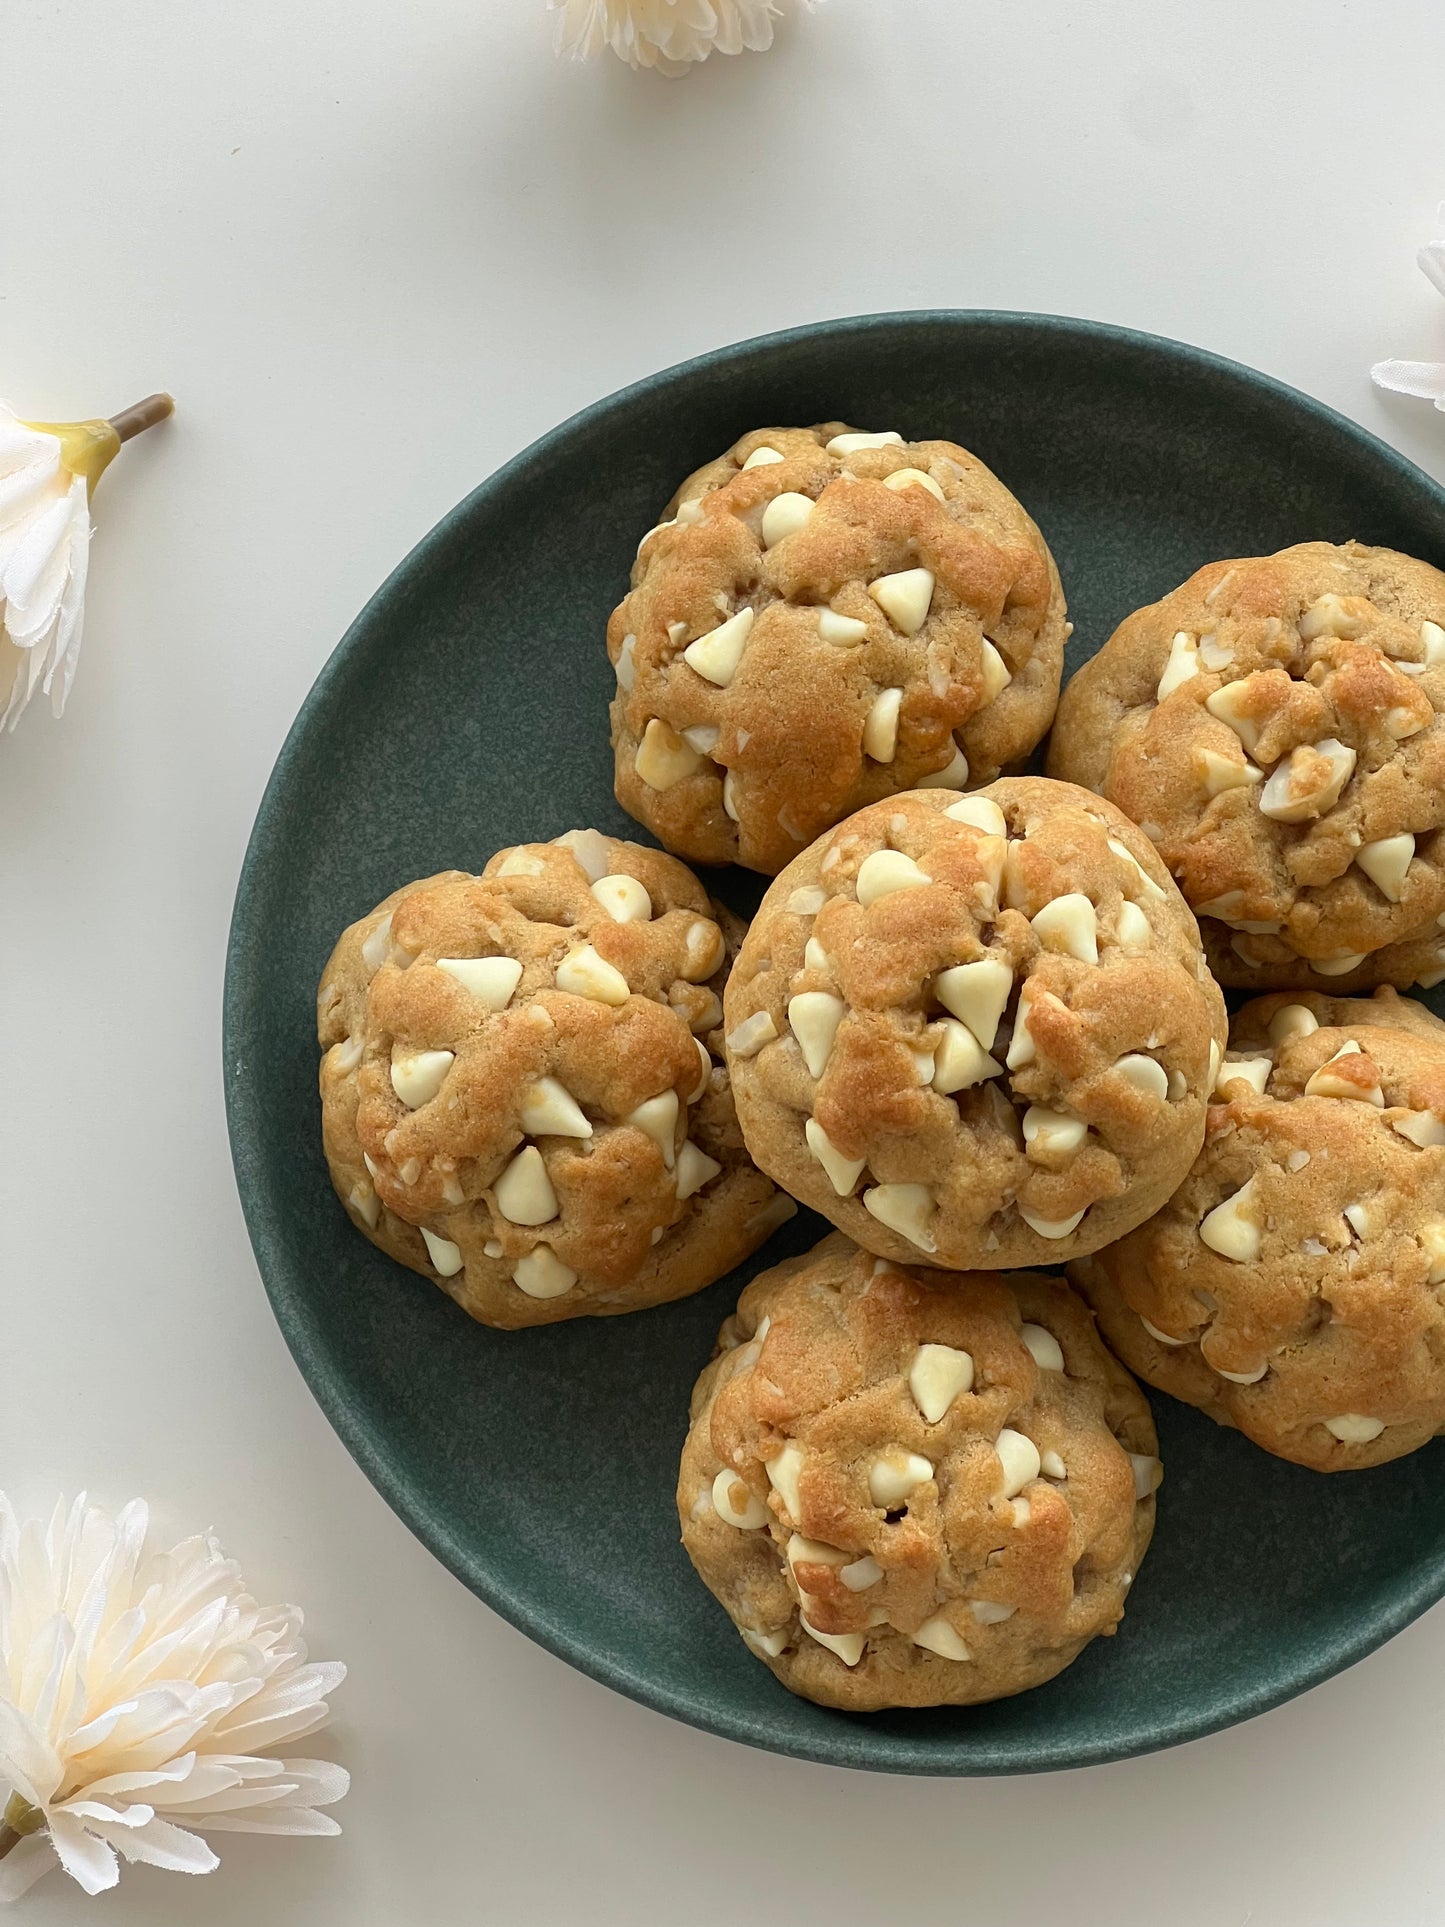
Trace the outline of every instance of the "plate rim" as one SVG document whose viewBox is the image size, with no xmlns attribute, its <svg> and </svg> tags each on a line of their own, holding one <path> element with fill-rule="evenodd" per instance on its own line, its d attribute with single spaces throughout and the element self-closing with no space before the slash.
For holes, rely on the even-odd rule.
<svg viewBox="0 0 1445 1927">
<path fill-rule="evenodd" d="M 324 660 L 282 742 L 258 803 L 239 871 L 227 937 L 222 996 L 222 1079 L 233 1174 L 256 1267 L 287 1348 L 322 1413 L 365 1476 L 404 1525 L 467 1589 L 514 1628 L 586 1676 L 661 1714 L 722 1738 L 814 1764 L 922 1777 L 973 1778 L 1063 1770 L 1146 1756 L 1243 1723 L 1306 1692 L 1376 1651 L 1445 1595 L 1445 1554 L 1369 1621 L 1316 1650 L 1312 1664 L 1183 1719 L 1158 1720 L 1091 1744 L 1031 1742 L 1027 1755 L 994 1739 L 979 1741 L 966 1764 L 941 1747 L 938 1758 L 875 1756 L 877 1728 L 842 1712 L 819 1734 L 776 1736 L 742 1714 L 700 1706 L 615 1659 L 603 1659 L 538 1606 L 515 1599 L 470 1558 L 451 1526 L 399 1472 L 350 1406 L 330 1355 L 317 1341 L 306 1308 L 269 1248 L 281 1222 L 247 1164 L 261 1094 L 248 1080 L 245 1055 L 251 913 L 280 798 L 311 729 L 311 720 L 381 607 L 406 590 L 484 502 L 505 490 L 574 433 L 667 387 L 747 357 L 822 339 L 842 340 L 887 329 L 942 325 L 961 333 L 1018 330 L 1068 341 L 1102 341 L 1193 372 L 1220 377 L 1312 418 L 1323 431 L 1345 438 L 1396 482 L 1431 499 L 1445 526 L 1445 487 L 1398 450 L 1345 414 L 1274 376 L 1208 349 L 1172 337 L 1084 317 L 1010 309 L 919 308 L 822 319 L 716 346 L 633 381 L 576 410 L 491 471 L 417 541 L 372 593 Z"/>
</svg>

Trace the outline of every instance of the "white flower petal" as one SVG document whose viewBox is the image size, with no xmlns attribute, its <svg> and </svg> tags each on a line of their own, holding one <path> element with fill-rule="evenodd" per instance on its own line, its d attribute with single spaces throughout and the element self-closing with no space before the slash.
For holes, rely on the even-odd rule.
<svg viewBox="0 0 1445 1927">
<path fill-rule="evenodd" d="M 57 1858 L 47 1834 L 36 1834 L 24 1838 L 0 1863 L 0 1905 L 20 1898 L 41 1878 L 57 1866 Z"/>
<path fill-rule="evenodd" d="M 202 1837 L 155 1817 L 144 1827 L 116 1834 L 110 1842 L 127 1861 L 148 1864 L 165 1870 L 198 1874 L 214 1871 L 220 1864 L 219 1857 Z"/>
<path fill-rule="evenodd" d="M 1371 378 L 1378 387 L 1393 393 L 1432 401 L 1439 407 L 1445 404 L 1445 362 L 1425 362 L 1401 360 L 1384 360 L 1371 367 Z"/>
<path fill-rule="evenodd" d="M 1419 250 L 1417 260 L 1422 271 L 1441 294 L 1445 296 L 1445 241 L 1436 241 Z"/>
<path fill-rule="evenodd" d="M 55 1748 L 18 1706 L 0 1697 L 0 1779 L 8 1783 L 31 1805 L 42 1806 L 50 1799 L 63 1777 L 64 1768 Z"/>
<path fill-rule="evenodd" d="M 327 1815 L 308 1808 L 284 1808 L 236 1813 L 214 1813 L 205 1815 L 204 1824 L 207 1832 L 223 1831 L 302 1836 L 334 1836 L 342 1832 L 339 1823 Z"/>
<path fill-rule="evenodd" d="M 61 1866 L 89 1894 L 94 1895 L 114 1887 L 119 1880 L 119 1866 L 116 1854 L 109 1844 L 87 1830 L 80 1822 L 69 1817 L 63 1809 L 51 1809 L 48 1814 L 49 1836 Z"/>
</svg>

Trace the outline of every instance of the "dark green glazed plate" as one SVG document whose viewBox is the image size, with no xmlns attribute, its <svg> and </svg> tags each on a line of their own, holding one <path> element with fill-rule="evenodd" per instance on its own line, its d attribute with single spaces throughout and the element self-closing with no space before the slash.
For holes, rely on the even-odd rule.
<svg viewBox="0 0 1445 1927">
<path fill-rule="evenodd" d="M 1445 1592 L 1445 1465 L 1440 1444 L 1377 1471 L 1326 1478 L 1283 1464 L 1164 1397 L 1155 1397 L 1167 1473 L 1156 1536 L 1121 1629 L 1042 1690 L 984 1707 L 850 1718 L 792 1698 L 750 1654 L 691 1570 L 679 1544 L 672 1494 L 690 1387 L 747 1273 L 672 1308 L 509 1335 L 475 1327 L 442 1294 L 367 1246 L 333 1199 L 320 1151 L 313 1002 L 318 973 L 338 931 L 402 881 L 448 867 L 477 869 L 496 846 L 585 824 L 640 837 L 613 801 L 605 708 L 613 684 L 602 636 L 638 542 L 681 477 L 753 426 L 832 419 L 958 440 L 979 453 L 1032 510 L 1056 553 L 1076 625 L 1071 669 L 1128 613 L 1209 560 L 1317 537 L 1387 543 L 1445 566 L 1445 493 L 1389 449 L 1315 403 L 1255 373 L 1175 343 L 1063 318 L 944 311 L 835 321 L 728 348 L 658 375 L 577 415 L 481 485 L 395 571 L 334 652 L 291 730 L 260 808 L 237 894 L 226 982 L 225 1073 L 235 1170 L 258 1262 L 287 1341 L 316 1396 L 364 1470 L 427 1546 L 494 1609 L 576 1667 L 652 1707 L 734 1739 L 833 1764 L 916 1773 L 975 1774 L 1058 1768 L 1162 1748 L 1253 1715 L 1327 1677 L 1379 1645 Z M 748 1270 L 809 1245 L 824 1227 L 802 1214 Z M 757 899 L 757 880 L 729 873 L 718 887 L 745 910 Z"/>
</svg>

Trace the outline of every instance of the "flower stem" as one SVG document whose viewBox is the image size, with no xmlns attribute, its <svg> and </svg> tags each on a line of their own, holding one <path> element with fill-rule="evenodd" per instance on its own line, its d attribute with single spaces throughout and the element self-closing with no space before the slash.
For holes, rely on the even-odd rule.
<svg viewBox="0 0 1445 1927">
<path fill-rule="evenodd" d="M 7 1856 L 23 1838 L 40 1830 L 45 1824 L 43 1811 L 27 1802 L 18 1792 L 12 1794 L 4 1809 L 0 1824 L 0 1860 Z"/>
<path fill-rule="evenodd" d="M 153 394 L 123 410 L 109 421 L 122 444 L 173 414 L 175 406 L 173 399 L 168 393 L 161 392 Z"/>
</svg>

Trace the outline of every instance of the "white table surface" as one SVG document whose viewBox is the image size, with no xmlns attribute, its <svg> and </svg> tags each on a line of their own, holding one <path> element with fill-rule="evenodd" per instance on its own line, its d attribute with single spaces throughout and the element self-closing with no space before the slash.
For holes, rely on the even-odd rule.
<svg viewBox="0 0 1445 1927">
<path fill-rule="evenodd" d="M 771 55 L 713 63 L 681 83 L 556 63 L 536 0 L 4 0 L 0 138 L 0 387 L 24 415 L 85 416 L 170 386 L 180 416 L 123 454 L 99 494 L 86 652 L 68 717 L 33 712 L 0 748 L 0 1307 L 0 1481 L 32 1506 L 82 1484 L 112 1504 L 142 1492 L 175 1533 L 213 1523 L 264 1595 L 303 1603 L 317 1653 L 347 1660 L 333 1749 L 355 1774 L 339 1842 L 219 1837 L 223 1868 L 202 1883 L 137 1868 L 94 1917 L 113 1923 L 373 1927 L 498 1923 L 998 1921 L 1170 1921 L 1172 1927 L 1407 1927 L 1440 1920 L 1439 1789 L 1445 1761 L 1445 1615 L 1437 1610 L 1355 1670 L 1256 1722 L 1159 1757 L 1048 1778 L 952 1783 L 870 1777 L 768 1757 L 673 1724 L 572 1672 L 490 1614 L 412 1539 L 354 1467 L 304 1388 L 268 1310 L 236 1204 L 223 1122 L 219 1030 L 223 951 L 235 877 L 261 789 L 290 720 L 337 637 L 392 564 L 478 479 L 572 410 L 642 374 L 714 344 L 814 318 L 907 306 L 970 305 L 1070 311 L 1184 338 L 1254 364 L 1335 405 L 1445 477 L 1445 419 L 1370 391 L 1372 358 L 1445 354 L 1445 309 L 1412 262 L 1441 196 L 1445 10 L 1432 0 L 836 0 L 788 25 Z M 54 1875 L 22 1907 L 41 1927 L 91 1916 L 78 1890 Z"/>
</svg>

